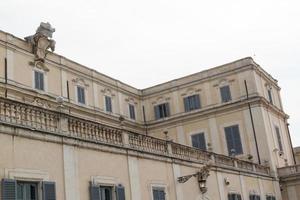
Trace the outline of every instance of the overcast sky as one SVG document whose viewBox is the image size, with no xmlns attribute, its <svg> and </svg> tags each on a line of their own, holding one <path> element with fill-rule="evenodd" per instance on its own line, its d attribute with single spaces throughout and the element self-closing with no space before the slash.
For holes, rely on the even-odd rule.
<svg viewBox="0 0 300 200">
<path fill-rule="evenodd" d="M 56 53 L 61 54 L 82 64 L 140 89 L 229 62 L 247 56 L 251 56 L 266 70 L 275 78 L 279 80 L 285 112 L 290 115 L 291 133 L 294 146 L 300 146 L 300 110 L 299 106 L 300 98 L 300 66 L 300 5 L 299 0 L 231 0 L 221 1 L 211 0 L 207 1 L 199 0 L 76 0 L 53 0 L 49 1 L 33 0 L 6 0 L 1 2 L 0 13 L 0 29 L 22 38 L 29 35 L 33 34 L 41 21 L 49 22 L 57 29 L 53 36 L 56 41 Z"/>
</svg>

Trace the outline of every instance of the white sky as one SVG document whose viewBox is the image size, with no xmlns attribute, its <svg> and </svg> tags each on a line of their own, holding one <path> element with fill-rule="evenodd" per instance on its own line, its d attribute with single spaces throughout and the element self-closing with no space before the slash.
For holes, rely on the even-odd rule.
<svg viewBox="0 0 300 200">
<path fill-rule="evenodd" d="M 300 1 L 286 0 L 211 0 L 207 1 L 199 0 L 77 0 L 53 0 L 49 1 L 35 0 L 3 0 L 0 6 L 0 29 L 22 38 L 29 35 L 33 34 L 41 21 L 49 22 L 57 29 L 53 36 L 56 41 L 56 52 L 107 75 L 138 88 L 144 88 L 173 79 L 251 55 L 261 66 L 279 80 L 285 112 L 290 115 L 290 129 L 294 146 L 300 146 L 300 110 L 299 106 L 300 98 L 300 71 L 299 67 L 300 61 Z"/>
</svg>

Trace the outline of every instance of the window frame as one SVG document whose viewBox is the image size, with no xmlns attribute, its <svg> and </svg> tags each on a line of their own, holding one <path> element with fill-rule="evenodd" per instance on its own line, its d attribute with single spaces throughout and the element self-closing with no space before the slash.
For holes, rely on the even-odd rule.
<svg viewBox="0 0 300 200">
<path fill-rule="evenodd" d="M 273 99 L 273 95 L 272 88 L 267 88 L 267 92 L 268 100 L 270 103 L 271 104 L 273 105 L 274 103 Z"/>
<path fill-rule="evenodd" d="M 16 185 L 17 189 L 16 187 L 17 192 L 16 195 L 17 199 L 19 199 L 18 196 L 18 184 L 29 185 L 35 185 L 35 193 L 36 197 L 35 200 L 39 200 L 40 198 L 39 199 L 40 194 L 38 193 L 42 192 L 40 190 L 40 182 L 32 181 L 28 181 L 16 180 Z M 23 190 L 22 192 L 24 192 L 24 187 Z M 24 195 L 23 198 L 22 200 L 24 199 Z M 25 194 L 26 196 L 26 193 Z"/>
<path fill-rule="evenodd" d="M 250 194 L 249 196 L 249 200 L 261 200 L 261 195 L 257 194 Z"/>
<path fill-rule="evenodd" d="M 275 125 L 274 130 L 275 128 L 276 139 L 279 151 L 282 152 L 283 152 L 284 148 L 283 141 L 281 136 L 281 132 L 279 128 L 279 126 Z"/>
<path fill-rule="evenodd" d="M 33 88 L 38 91 L 42 92 L 46 92 L 47 91 L 46 82 L 47 78 L 46 80 L 46 72 L 42 70 L 38 69 L 34 68 L 36 69 L 33 69 Z M 37 87 L 36 80 L 36 74 L 41 74 L 43 78 L 43 88 Z"/>
<path fill-rule="evenodd" d="M 128 106 L 129 118 L 132 120 L 136 120 L 136 110 L 135 105 L 129 103 Z"/>
<path fill-rule="evenodd" d="M 184 106 L 184 110 L 185 112 L 189 112 L 195 110 L 201 109 L 201 99 L 200 94 L 192 94 L 194 95 L 185 96 L 183 99 Z"/>
<path fill-rule="evenodd" d="M 86 89 L 86 88 L 80 85 L 76 85 L 76 95 L 77 103 L 82 105 L 86 105 L 87 104 L 86 95 L 86 91 L 85 93 Z M 85 102 L 82 102 L 80 101 L 79 90 L 81 90 L 82 88 L 83 96 L 83 101 Z"/>
<path fill-rule="evenodd" d="M 109 113 L 112 113 L 113 111 L 113 100 L 111 96 L 105 95 L 104 94 L 104 99 L 105 111 Z M 109 99 L 110 104 L 107 103 L 107 99 Z M 111 110 L 108 109 L 109 107 L 110 109 Z"/>
<path fill-rule="evenodd" d="M 242 155 L 244 154 L 244 150 L 243 147 L 244 147 L 241 133 L 240 129 L 240 125 L 238 124 L 230 124 L 232 125 L 228 125 L 223 127 L 224 131 L 225 140 L 227 148 L 228 155 L 231 156 L 235 156 Z M 240 141 L 241 151 L 239 152 L 235 151 L 234 155 L 229 148 L 229 142 L 231 142 L 226 139 L 228 139 L 227 136 L 226 129 L 232 128 L 231 129 L 235 128 L 237 127 L 239 139 Z M 235 133 L 231 132 L 232 141 L 235 141 L 236 140 L 233 135 Z M 236 147 L 235 143 L 234 146 L 235 147 Z M 235 149 L 236 151 L 236 148 Z"/>
<path fill-rule="evenodd" d="M 231 200 L 230 195 L 236 195 L 232 198 L 235 198 L 232 200 L 242 200 L 242 195 L 239 193 L 230 192 L 229 194 L 228 192 L 227 199 L 230 200 Z"/>
<path fill-rule="evenodd" d="M 219 87 L 219 91 L 221 99 L 222 104 L 223 103 L 226 103 L 232 101 L 232 97 L 230 85 L 228 84 L 226 85 L 224 85 Z M 229 93 L 227 95 L 226 93 L 226 98 L 221 94 L 223 94 L 222 91 L 223 89 L 227 88 L 226 89 L 228 88 L 227 92 Z"/>
<path fill-rule="evenodd" d="M 165 103 L 161 103 L 154 106 L 154 114 L 155 120 L 158 120 L 170 117 L 171 113 L 170 112 L 170 103 L 168 102 L 163 102 Z"/>
<path fill-rule="evenodd" d="M 199 132 L 191 134 L 190 136 L 191 142 L 191 146 L 200 150 L 207 151 L 207 148 L 206 135 L 204 131 L 199 131 Z M 202 135 L 204 139 L 204 148 L 197 147 L 193 145 L 193 137 L 199 136 L 197 135 Z"/>
<path fill-rule="evenodd" d="M 165 200 L 169 199 L 167 198 L 167 194 L 166 187 L 163 185 L 151 185 L 151 199 L 154 200 L 158 200 L 156 199 L 154 197 L 154 191 L 156 190 L 165 192 L 164 193 L 164 200 Z M 159 200 L 161 199 L 157 199 Z"/>
</svg>

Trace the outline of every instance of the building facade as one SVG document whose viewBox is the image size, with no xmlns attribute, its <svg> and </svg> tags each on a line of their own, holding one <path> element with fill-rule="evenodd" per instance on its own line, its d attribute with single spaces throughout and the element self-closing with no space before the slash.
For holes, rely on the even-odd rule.
<svg viewBox="0 0 300 200">
<path fill-rule="evenodd" d="M 278 200 L 285 199 L 294 200 L 299 199 L 299 188 L 285 190 L 279 169 L 296 165 L 287 124 L 288 115 L 283 111 L 278 82 L 251 58 L 245 58 L 165 83 L 141 90 L 137 89 L 59 55 L 46 51 L 49 47 L 54 49 L 55 42 L 50 39 L 54 31 L 49 24 L 42 23 L 35 35 L 22 39 L 5 32 L 0 32 L 0 161 L 1 194 L 2 199 L 35 200 L 39 199 L 92 200 L 194 200 L 199 199 L 222 200 L 255 199 Z"/>
</svg>

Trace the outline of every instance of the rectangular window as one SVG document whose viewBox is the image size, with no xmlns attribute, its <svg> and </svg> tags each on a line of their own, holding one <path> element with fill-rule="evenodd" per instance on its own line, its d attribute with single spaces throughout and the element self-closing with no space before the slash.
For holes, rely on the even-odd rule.
<svg viewBox="0 0 300 200">
<path fill-rule="evenodd" d="M 276 200 L 276 197 L 271 195 L 266 195 L 266 200 Z"/>
<path fill-rule="evenodd" d="M 220 87 L 221 98 L 222 102 L 228 102 L 232 100 L 231 95 L 230 88 L 227 84 L 227 86 Z"/>
<path fill-rule="evenodd" d="M 268 89 L 268 95 L 269 101 L 272 105 L 273 104 L 272 93 L 271 89 Z"/>
<path fill-rule="evenodd" d="M 241 195 L 239 194 L 232 193 L 228 194 L 228 200 L 242 200 Z"/>
<path fill-rule="evenodd" d="M 283 151 L 283 147 L 280 133 L 279 127 L 275 126 L 276 135 L 279 148 L 280 151 Z"/>
<path fill-rule="evenodd" d="M 83 87 L 79 86 L 77 86 L 77 97 L 78 103 L 85 104 L 85 91 Z"/>
<path fill-rule="evenodd" d="M 160 187 L 156 187 L 154 188 L 153 189 L 153 200 L 163 200 L 167 199 L 165 197 L 165 192 L 164 188 Z"/>
<path fill-rule="evenodd" d="M 206 150 L 206 144 L 205 137 L 204 133 L 198 133 L 200 134 L 195 134 L 191 136 L 192 142 L 192 146 L 196 148 L 198 148 L 202 150 Z"/>
<path fill-rule="evenodd" d="M 35 87 L 35 89 L 42 90 L 44 90 L 44 75 L 43 73 L 38 71 L 34 71 Z"/>
<path fill-rule="evenodd" d="M 249 197 L 249 200 L 260 200 L 260 196 L 255 194 L 251 194 Z"/>
<path fill-rule="evenodd" d="M 17 182 L 17 200 L 37 200 L 38 198 L 38 190 L 37 183 L 23 182 Z"/>
<path fill-rule="evenodd" d="M 130 119 L 131 119 L 135 120 L 136 116 L 135 118 L 135 109 L 134 105 L 129 104 L 129 111 Z"/>
<path fill-rule="evenodd" d="M 189 96 L 184 98 L 184 102 L 185 112 L 187 112 L 198 109 L 201 107 L 200 98 L 200 97 L 198 94 L 196 95 Z"/>
<path fill-rule="evenodd" d="M 106 111 L 108 112 L 112 112 L 112 102 L 111 97 L 107 96 L 105 96 L 105 101 Z"/>
<path fill-rule="evenodd" d="M 232 156 L 242 154 L 243 152 L 242 146 L 241 139 L 239 131 L 239 126 L 237 125 L 233 125 L 235 126 L 225 127 L 225 131 L 227 146 L 229 155 Z"/>
<path fill-rule="evenodd" d="M 155 114 L 155 118 L 156 120 L 159 119 L 163 118 L 168 117 L 170 116 L 169 105 L 169 103 L 165 103 L 157 105 L 154 108 Z"/>
</svg>

